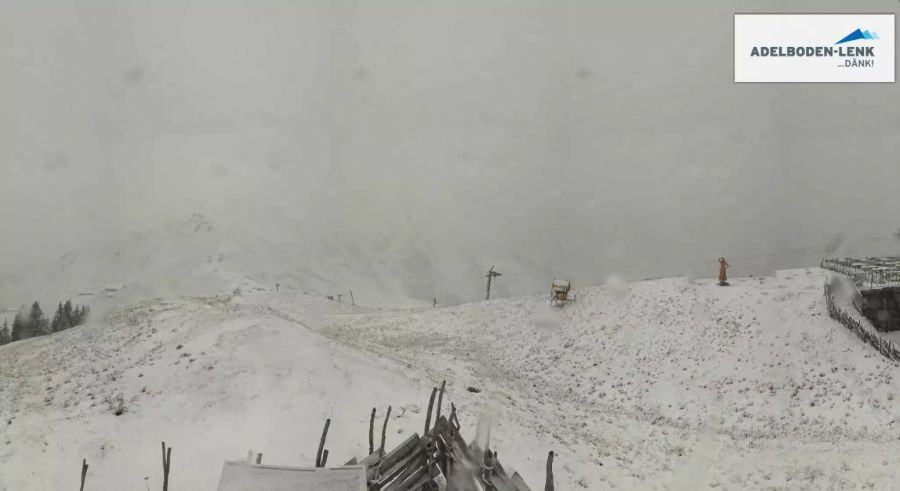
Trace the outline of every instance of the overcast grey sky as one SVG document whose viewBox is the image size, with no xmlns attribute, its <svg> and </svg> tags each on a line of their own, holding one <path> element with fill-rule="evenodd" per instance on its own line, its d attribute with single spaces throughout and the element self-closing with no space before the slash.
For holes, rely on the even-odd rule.
<svg viewBox="0 0 900 491">
<path fill-rule="evenodd" d="M 379 1 L 224 1 L 0 0 L 0 265 L 59 254 L 197 211 L 236 230 L 251 230 L 325 254 L 333 243 L 362 252 L 346 261 L 372 261 L 382 254 L 415 295 L 470 300 L 482 290 L 478 274 L 492 264 L 513 270 L 498 287 L 505 294 L 539 291 L 553 273 L 570 275 L 583 283 L 599 282 L 611 267 L 633 277 L 703 272 L 716 257 L 760 256 L 828 242 L 839 232 L 853 238 L 888 235 L 900 224 L 899 93 L 896 84 L 733 84 L 732 79 L 732 16 L 735 11 L 897 11 L 898 2 L 797 2 Z M 735 274 L 761 274 L 774 268 L 815 264 L 816 254 L 787 255 L 732 261 Z"/>
</svg>

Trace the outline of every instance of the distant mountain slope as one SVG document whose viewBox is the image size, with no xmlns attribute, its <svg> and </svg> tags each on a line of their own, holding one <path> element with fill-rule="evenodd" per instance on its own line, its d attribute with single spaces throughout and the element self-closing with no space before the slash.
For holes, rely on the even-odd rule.
<svg viewBox="0 0 900 491">
<path fill-rule="evenodd" d="M 352 261 L 354 255 L 345 251 L 323 252 L 313 247 L 321 247 L 319 238 L 298 244 L 260 235 L 248 230 L 236 230 L 218 226 L 202 214 L 194 214 L 185 220 L 167 223 L 157 228 L 117 240 L 112 238 L 107 245 L 68 252 L 55 260 L 21 266 L 17 273 L 0 279 L 0 307 L 11 307 L 37 299 L 48 303 L 68 298 L 97 307 L 120 305 L 135 299 L 162 296 L 230 294 L 236 287 L 245 292 L 274 290 L 276 282 L 287 290 L 316 292 L 321 295 L 342 295 L 350 303 L 352 289 L 356 300 L 363 304 L 400 306 L 421 304 L 410 299 L 408 290 L 390 273 L 391 263 L 366 269 L 367 259 Z"/>
</svg>

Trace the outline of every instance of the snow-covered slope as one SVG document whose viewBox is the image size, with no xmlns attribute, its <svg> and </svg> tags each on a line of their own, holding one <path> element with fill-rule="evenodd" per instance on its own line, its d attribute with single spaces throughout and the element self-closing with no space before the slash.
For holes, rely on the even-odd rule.
<svg viewBox="0 0 900 491">
<path fill-rule="evenodd" d="M 900 375 L 898 366 L 880 356 L 827 316 L 822 293 L 825 272 L 818 269 L 781 271 L 774 277 L 732 279 L 732 287 L 717 287 L 713 281 L 679 278 L 633 283 L 626 288 L 591 288 L 578 291 L 578 303 L 551 309 L 545 297 L 507 299 L 414 313 L 376 313 L 339 320 L 327 329 L 332 337 L 426 369 L 435 378 L 447 377 L 462 385 L 480 386 L 483 402 L 495 408 L 500 425 L 495 434 L 502 454 L 514 432 L 541 433 L 560 455 L 562 489 L 620 487 L 672 487 L 684 489 L 720 485 L 727 488 L 796 487 L 820 488 L 861 486 L 872 483 L 881 488 L 900 485 L 894 470 L 900 461 L 898 390 L 893 380 Z"/>
<path fill-rule="evenodd" d="M 331 449 L 331 463 L 366 454 L 369 408 L 379 407 L 379 429 L 388 404 L 394 404 L 387 445 L 394 445 L 424 424 L 423 399 L 427 402 L 429 383 L 406 373 L 395 363 L 380 361 L 341 347 L 264 307 L 265 296 L 259 296 L 260 305 L 242 305 L 224 298 L 186 298 L 138 303 L 85 326 L 0 347 L 0 491 L 70 489 L 84 457 L 90 465 L 87 489 L 130 490 L 159 489 L 161 479 L 160 440 L 174 448 L 170 489 L 214 490 L 224 460 L 242 459 L 250 448 L 264 453 L 264 463 L 312 466 L 323 422 L 332 417 L 327 448 Z M 324 313 L 337 305 L 297 294 L 292 304 Z M 124 402 L 125 412 L 116 416 L 119 396 Z"/>
<path fill-rule="evenodd" d="M 230 293 L 237 287 L 246 293 L 274 290 L 277 282 L 286 290 L 314 292 L 323 296 L 340 294 L 348 298 L 350 289 L 362 305 L 410 306 L 424 304 L 409 299 L 406 289 L 383 271 L 354 268 L 342 261 L 352 255 L 339 251 L 333 255 L 333 261 L 323 259 L 322 254 L 243 230 L 236 230 L 220 226 L 201 214 L 193 214 L 188 219 L 169 222 L 141 233 L 110 241 L 109 245 L 68 252 L 56 260 L 23 265 L 17 274 L 0 278 L 0 308 L 16 307 L 36 299 L 50 306 L 69 297 L 77 303 L 87 303 L 96 311 L 137 299 Z"/>
<path fill-rule="evenodd" d="M 153 489 L 160 478 L 159 440 L 173 445 L 173 483 L 186 489 L 213 489 L 223 459 L 242 458 L 249 447 L 264 453 L 266 463 L 309 464 L 325 417 L 333 417 L 328 446 L 335 461 L 365 453 L 368 408 L 394 405 L 388 446 L 422 427 L 429 388 L 442 379 L 448 380 L 448 401 L 456 402 L 469 439 L 480 413 L 495 419 L 492 442 L 505 466 L 516 469 L 537 488 L 543 481 L 545 452 L 557 451 L 557 489 L 656 488 L 681 489 L 716 486 L 730 489 L 892 487 L 900 485 L 893 470 L 900 464 L 900 431 L 894 381 L 900 368 L 876 354 L 827 316 L 822 296 L 823 270 L 784 270 L 773 277 L 732 279 L 732 287 L 719 288 L 710 280 L 667 279 L 578 290 L 578 303 L 552 309 L 544 296 L 495 300 L 447 308 L 387 311 L 363 310 L 290 291 L 225 298 L 186 298 L 142 302 L 68 332 L 0 347 L 0 414 L 8 422 L 0 427 L 0 490 L 58 489 L 69 485 L 84 456 L 92 464 L 89 481 L 101 489 Z M 121 393 L 128 411 L 118 417 L 108 405 Z"/>
</svg>

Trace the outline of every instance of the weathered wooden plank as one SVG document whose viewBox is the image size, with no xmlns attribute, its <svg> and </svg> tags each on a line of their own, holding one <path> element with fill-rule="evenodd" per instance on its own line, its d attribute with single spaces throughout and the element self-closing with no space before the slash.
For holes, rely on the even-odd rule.
<svg viewBox="0 0 900 491">
<path fill-rule="evenodd" d="M 448 478 L 448 491 L 480 491 L 484 487 L 477 481 L 476 476 L 477 469 L 473 467 L 473 463 L 463 453 L 461 449 L 457 447 L 453 447 L 451 453 L 453 464 L 447 472 Z"/>
<path fill-rule="evenodd" d="M 404 457 L 416 448 L 417 448 L 420 438 L 415 432 L 397 447 L 382 458 L 369 462 L 371 455 L 365 459 L 362 463 L 367 465 L 367 476 L 370 481 L 375 479 L 375 473 L 380 469 L 383 471 L 390 468 L 400 459 Z"/>
<path fill-rule="evenodd" d="M 489 483 L 498 491 L 517 491 L 517 488 L 505 470 L 492 453 L 492 470 L 489 476 Z M 477 478 L 485 484 L 489 484 L 482 478 L 484 467 L 485 452 L 481 450 L 477 443 L 473 442 L 473 444 L 470 448 L 470 454 L 474 456 L 477 455 L 481 457 L 477 460 L 473 459 L 473 464 L 478 465 Z"/>
<path fill-rule="evenodd" d="M 499 461 L 500 460 L 495 460 L 494 467 L 495 465 L 495 472 L 498 479 L 511 491 L 519 491 L 519 487 L 516 483 L 514 479 L 508 473 Z M 521 477 L 519 476 L 519 481 L 522 481 Z M 518 476 L 515 472 L 514 475 Z"/>
<path fill-rule="evenodd" d="M 414 451 L 399 461 L 382 475 L 382 478 L 378 481 L 378 485 L 383 487 L 388 485 L 395 481 L 401 482 L 406 475 L 412 472 L 420 465 L 418 452 Z"/>
<path fill-rule="evenodd" d="M 416 491 L 423 490 L 430 490 L 431 488 L 425 486 L 430 481 L 435 484 L 439 481 L 445 481 L 444 477 L 436 466 L 431 466 L 431 472 L 427 474 L 423 472 L 416 481 L 411 484 L 408 489 Z"/>
<path fill-rule="evenodd" d="M 420 451 L 418 440 L 404 455 L 399 456 L 391 461 L 382 462 L 380 467 L 381 475 L 377 482 L 381 485 L 388 483 L 395 479 L 406 469 L 411 466 L 416 466 L 415 460 L 418 456 Z"/>
<path fill-rule="evenodd" d="M 382 489 L 382 491 L 407 491 L 411 489 L 419 489 L 413 487 L 413 484 L 421 478 L 423 478 L 423 485 L 426 474 L 426 467 L 424 465 L 411 468 L 411 472 L 404 476 L 401 476 L 393 482 Z"/>
<path fill-rule="evenodd" d="M 437 446 L 432 435 L 426 435 L 421 439 L 417 454 L 413 458 L 418 460 L 411 461 L 406 470 L 398 476 L 394 484 L 397 485 L 399 490 L 418 489 L 413 487 L 414 483 L 421 478 L 430 475 L 430 468 L 434 466 L 434 460 L 437 450 Z"/>
<path fill-rule="evenodd" d="M 391 466 L 398 460 L 403 457 L 411 451 L 417 449 L 421 439 L 418 434 L 414 433 L 402 443 L 382 459 L 382 466 Z"/>
<path fill-rule="evenodd" d="M 530 487 L 525 483 L 523 478 L 517 473 L 519 472 L 514 472 L 511 478 L 511 482 L 515 487 L 517 491 L 531 491 Z"/>
<path fill-rule="evenodd" d="M 515 472 L 511 477 L 499 462 L 496 454 L 491 453 L 488 475 L 484 475 L 486 454 L 475 441 L 468 445 L 460 434 L 455 408 L 451 403 L 451 413 L 447 416 L 436 413 L 433 427 L 430 423 L 430 418 L 426 416 L 426 432 L 421 436 L 413 434 L 385 455 L 383 448 L 373 451 L 359 462 L 365 466 L 371 491 L 419 491 L 430 488 L 436 478 L 446 485 L 446 491 L 531 491 L 520 475 Z M 433 389 L 430 407 L 437 391 Z"/>
<path fill-rule="evenodd" d="M 368 466 L 373 465 L 380 461 L 382 457 L 377 449 L 375 451 L 361 460 L 359 464 Z"/>
<path fill-rule="evenodd" d="M 400 489 L 407 489 L 409 482 L 412 478 L 411 476 L 416 475 L 426 467 L 426 463 L 423 455 L 420 450 L 416 456 L 415 454 L 400 473 L 395 478 L 393 484 L 398 485 Z"/>
</svg>

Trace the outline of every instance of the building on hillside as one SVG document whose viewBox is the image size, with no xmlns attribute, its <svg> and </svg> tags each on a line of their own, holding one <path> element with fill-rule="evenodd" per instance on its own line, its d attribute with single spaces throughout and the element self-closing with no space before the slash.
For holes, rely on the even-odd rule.
<svg viewBox="0 0 900 491">
<path fill-rule="evenodd" d="M 900 256 L 885 256 L 883 257 L 849 258 L 824 259 L 821 264 L 823 268 L 842 274 L 849 278 L 856 289 L 854 293 L 854 306 L 880 331 L 895 331 L 900 330 Z"/>
</svg>

